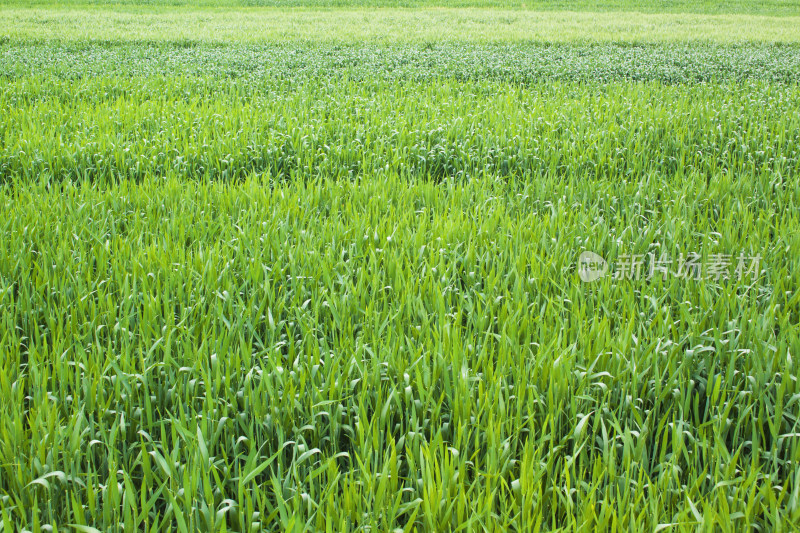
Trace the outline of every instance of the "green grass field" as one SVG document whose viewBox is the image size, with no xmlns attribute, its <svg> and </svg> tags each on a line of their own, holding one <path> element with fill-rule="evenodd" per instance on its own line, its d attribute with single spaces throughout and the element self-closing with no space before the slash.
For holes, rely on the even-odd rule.
<svg viewBox="0 0 800 533">
<path fill-rule="evenodd" d="M 255 2 L 6 2 L 0 16 L 0 532 L 223 531 L 797 531 L 800 526 L 800 84 L 800 8 L 796 2 L 659 3 L 383 2 Z M 584 251 L 607 261 L 606 275 L 585 282 Z"/>
</svg>

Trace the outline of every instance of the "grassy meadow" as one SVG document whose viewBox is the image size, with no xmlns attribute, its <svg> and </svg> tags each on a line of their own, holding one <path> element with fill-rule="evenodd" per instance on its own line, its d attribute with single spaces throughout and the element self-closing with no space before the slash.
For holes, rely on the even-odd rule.
<svg viewBox="0 0 800 533">
<path fill-rule="evenodd" d="M 518 4 L 485 0 L 442 2 L 299 2 L 13 2 L 0 9 L 0 532 L 231 531 L 797 531 L 800 525 L 800 78 L 800 5 L 791 1 L 710 3 L 613 1 Z M 595 252 L 609 264 L 606 276 L 584 282 L 582 253 Z M 623 270 L 630 257 L 644 258 L 640 270 Z"/>
<path fill-rule="evenodd" d="M 256 44 L 284 44 L 288 42 L 334 46 L 338 44 L 415 44 L 430 45 L 439 43 L 516 44 L 522 42 L 558 43 L 563 42 L 626 42 L 630 43 L 673 42 L 737 43 L 748 42 L 782 44 L 800 42 L 800 7 L 791 15 L 782 16 L 738 13 L 706 14 L 677 13 L 528 11 L 484 8 L 362 9 L 325 10 L 315 9 L 247 8 L 209 9 L 73 7 L 65 8 L 60 6 L 52 9 L 20 8 L 0 10 L 0 40 L 23 43 L 33 41 L 72 43 L 147 42 L 224 45 L 233 43 Z"/>
</svg>

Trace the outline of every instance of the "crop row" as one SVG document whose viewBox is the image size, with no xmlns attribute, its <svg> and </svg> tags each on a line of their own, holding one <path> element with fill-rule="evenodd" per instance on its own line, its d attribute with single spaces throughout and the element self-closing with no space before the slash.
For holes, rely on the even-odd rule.
<svg viewBox="0 0 800 533">
<path fill-rule="evenodd" d="M 490 80 L 527 84 L 553 80 L 589 82 L 618 81 L 656 81 L 672 84 L 757 80 L 795 84 L 800 78 L 800 45 L 722 45 L 695 43 L 649 44 L 545 44 L 477 45 L 437 44 L 414 46 L 337 45 L 333 46 L 274 45 L 270 46 L 241 45 L 208 46 L 187 41 L 173 44 L 59 44 L 0 45 L 0 78 L 15 78 L 35 75 L 76 79 L 99 76 L 168 76 L 179 75 L 264 81 L 280 79 L 302 80 L 343 76 L 352 79 L 395 79 L 417 81 L 444 78 L 473 81 Z"/>
<path fill-rule="evenodd" d="M 528 87 L 488 82 L 470 84 L 456 81 L 410 84 L 354 80 L 255 83 L 207 78 L 100 78 L 83 80 L 17 79 L 0 88 L 0 107 L 5 119 L 0 125 L 0 181 L 88 180 L 103 183 L 154 176 L 176 176 L 186 179 L 240 180 L 253 173 L 279 179 L 355 178 L 384 173 L 435 180 L 491 175 L 520 177 L 577 175 L 589 179 L 636 180 L 654 173 L 677 178 L 692 172 L 710 179 L 725 173 L 737 180 L 768 173 L 780 187 L 790 186 L 800 166 L 800 88 L 759 82 L 688 87 L 645 83 L 577 84 L 552 83 Z"/>
</svg>

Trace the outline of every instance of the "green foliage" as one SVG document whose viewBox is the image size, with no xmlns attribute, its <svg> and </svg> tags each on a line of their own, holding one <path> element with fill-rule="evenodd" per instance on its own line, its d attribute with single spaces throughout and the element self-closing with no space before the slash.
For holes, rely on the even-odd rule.
<svg viewBox="0 0 800 533">
<path fill-rule="evenodd" d="M 6 44 L 0 48 L 0 492 L 0 531 L 252 531 L 659 530 L 787 531 L 800 525 L 799 425 L 800 281 L 800 99 L 798 49 L 792 46 L 509 46 L 351 47 L 63 46 Z M 580 280 L 575 267 L 582 250 L 595 251 L 613 263 L 627 254 L 761 254 L 763 269 L 741 279 Z"/>
</svg>

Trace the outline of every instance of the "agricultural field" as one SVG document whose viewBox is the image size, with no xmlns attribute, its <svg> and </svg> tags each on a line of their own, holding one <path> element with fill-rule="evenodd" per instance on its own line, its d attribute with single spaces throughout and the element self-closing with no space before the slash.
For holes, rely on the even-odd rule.
<svg viewBox="0 0 800 533">
<path fill-rule="evenodd" d="M 800 1 L 709 2 L 613 0 L 522 3 L 479 0 L 136 1 L 9 1 L 0 6 L 0 532 L 223 531 L 798 531 L 800 516 Z"/>
</svg>

